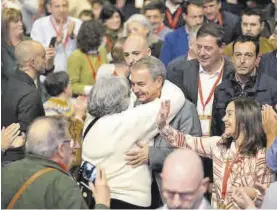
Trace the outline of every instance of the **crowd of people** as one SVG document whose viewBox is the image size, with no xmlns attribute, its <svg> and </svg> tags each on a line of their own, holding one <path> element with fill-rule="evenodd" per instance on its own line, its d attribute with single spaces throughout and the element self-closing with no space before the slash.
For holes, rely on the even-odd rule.
<svg viewBox="0 0 277 210">
<path fill-rule="evenodd" d="M 261 209 L 277 208 L 275 196 L 277 192 L 276 176 L 277 170 L 277 0 L 98 0 L 2 0 L 1 19 L 1 153 L 2 197 L 1 208 L 40 209 L 56 208 L 61 209 L 208 209 Z"/>
</svg>

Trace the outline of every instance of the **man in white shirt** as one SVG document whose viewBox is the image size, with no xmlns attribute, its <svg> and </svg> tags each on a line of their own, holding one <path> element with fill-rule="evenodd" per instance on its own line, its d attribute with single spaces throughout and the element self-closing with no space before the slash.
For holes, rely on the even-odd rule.
<svg viewBox="0 0 277 210">
<path fill-rule="evenodd" d="M 40 42 L 44 47 L 48 47 L 52 38 L 53 37 L 57 37 L 56 46 L 56 55 L 54 63 L 55 63 L 55 72 L 60 71 L 66 71 L 67 67 L 67 59 L 70 55 L 76 48 L 76 37 L 82 22 L 78 19 L 68 16 L 68 12 L 69 4 L 68 0 L 50 0 L 50 9 L 52 14 L 49 16 L 43 17 L 35 21 L 31 33 L 31 37 L 32 39 Z"/>
<path fill-rule="evenodd" d="M 222 56 L 223 50 L 223 44 L 224 32 L 222 27 L 214 23 L 208 23 L 202 26 L 201 26 L 196 35 L 196 42 L 198 59 L 188 61 L 184 60 L 180 62 L 172 62 L 167 69 L 167 79 L 180 87 L 183 91 L 187 99 L 191 100 L 196 105 L 201 125 L 203 136 L 210 136 L 210 129 L 212 112 L 212 108 L 215 88 L 222 82 L 220 81 L 227 79 L 234 70 L 233 64 Z M 205 176 L 209 176 L 212 180 L 212 161 L 204 157 L 204 164 Z"/>
<path fill-rule="evenodd" d="M 198 155 L 194 152 L 190 150 L 178 149 L 171 153 L 167 158 L 164 163 L 162 174 L 162 182 L 163 196 L 166 201 L 166 205 L 160 209 L 211 209 L 210 205 L 204 197 L 204 193 L 207 191 L 209 180 L 208 178 L 204 178 L 203 166 L 201 160 Z M 186 164 L 183 163 L 186 162 Z"/>
</svg>

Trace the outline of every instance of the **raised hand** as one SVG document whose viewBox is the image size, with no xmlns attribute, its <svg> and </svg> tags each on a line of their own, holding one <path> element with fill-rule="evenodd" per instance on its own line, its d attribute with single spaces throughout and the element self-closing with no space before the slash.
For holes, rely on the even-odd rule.
<svg viewBox="0 0 277 210">
<path fill-rule="evenodd" d="M 161 102 L 161 107 L 157 117 L 157 124 L 159 128 L 159 129 L 163 129 L 166 124 L 166 121 L 168 117 L 170 110 L 170 101 L 168 100 L 166 100 Z"/>
<path fill-rule="evenodd" d="M 96 205 L 97 204 L 103 204 L 107 206 L 108 207 L 110 207 L 110 191 L 105 173 L 106 172 L 102 169 L 97 167 L 95 186 L 91 181 L 89 184 L 90 187 L 94 197 Z"/>
<path fill-rule="evenodd" d="M 7 128 L 3 127 L 1 133 L 1 140 L 2 138 L 1 145 L 1 149 L 4 151 L 11 147 L 18 147 L 23 146 L 25 142 L 23 137 L 18 135 L 20 134 L 20 127 L 19 123 L 14 123 L 10 125 Z"/>
<path fill-rule="evenodd" d="M 79 96 L 76 98 L 76 102 L 74 106 L 75 106 L 75 115 L 77 118 L 81 118 L 82 119 L 86 116 L 87 110 L 88 101 L 86 96 Z"/>
<path fill-rule="evenodd" d="M 232 198 L 239 207 L 239 208 L 244 209 L 254 209 L 256 208 L 254 202 L 247 194 L 247 193 L 244 188 L 233 188 L 232 193 Z"/>
<path fill-rule="evenodd" d="M 267 148 L 269 148 L 272 144 L 277 136 L 277 115 L 276 113 L 271 106 L 267 105 L 265 105 L 261 108 L 263 108 L 262 115 L 262 120 L 263 128 L 267 138 Z"/>
<path fill-rule="evenodd" d="M 51 48 L 47 48 L 46 51 L 46 70 L 51 69 L 52 69 L 54 65 L 54 61 L 56 53 L 56 51 L 54 47 L 49 47 Z"/>
</svg>

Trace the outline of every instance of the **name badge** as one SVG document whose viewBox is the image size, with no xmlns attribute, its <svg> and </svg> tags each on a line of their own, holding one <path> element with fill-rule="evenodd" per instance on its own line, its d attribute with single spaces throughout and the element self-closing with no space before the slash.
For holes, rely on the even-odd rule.
<svg viewBox="0 0 277 210">
<path fill-rule="evenodd" d="M 200 122 L 201 124 L 202 132 L 202 136 L 210 136 L 211 120 L 211 116 L 207 115 L 199 115 Z"/>
</svg>

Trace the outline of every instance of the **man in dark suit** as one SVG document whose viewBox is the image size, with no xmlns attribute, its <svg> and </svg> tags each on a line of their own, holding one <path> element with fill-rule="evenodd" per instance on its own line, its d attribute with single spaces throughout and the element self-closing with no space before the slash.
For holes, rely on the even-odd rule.
<svg viewBox="0 0 277 210">
<path fill-rule="evenodd" d="M 235 39 L 236 36 L 239 32 L 238 28 L 240 27 L 240 19 L 237 15 L 230 13 L 231 12 L 221 10 L 221 0 L 203 0 L 203 7 L 205 18 L 205 22 L 210 23 L 208 22 L 213 22 L 218 24 L 222 26 L 224 29 L 225 35 L 223 40 L 225 44 L 228 44 Z"/>
<path fill-rule="evenodd" d="M 187 54 L 189 49 L 189 40 L 191 33 L 195 33 L 200 27 L 203 23 L 204 19 L 203 7 L 201 2 L 189 0 L 186 4 L 183 4 L 183 10 L 182 17 L 186 23 L 184 26 L 180 27 L 167 35 L 165 38 L 164 44 L 160 55 L 160 59 L 166 66 L 170 63 L 169 62 L 178 57 Z"/>
<path fill-rule="evenodd" d="M 3 91 L 2 98 L 2 107 L 1 114 L 2 126 L 8 127 L 7 126 L 13 123 L 20 123 L 20 129 L 23 133 L 27 131 L 28 127 L 35 118 L 42 116 L 44 116 L 44 111 L 42 103 L 39 92 L 34 82 L 34 81 L 38 76 L 39 74 L 44 73 L 47 63 L 46 52 L 42 45 L 38 42 L 30 40 L 26 40 L 28 41 L 23 41 L 16 46 L 15 52 L 15 56 L 19 65 L 19 68 L 13 77 L 10 78 L 7 82 L 6 87 Z M 3 159 L 6 161 L 14 161 L 20 159 L 24 157 L 24 152 L 23 148 L 12 148 L 7 150 L 5 155 Z M 53 67 L 53 58 L 51 61 Z"/>
<path fill-rule="evenodd" d="M 167 79 L 181 88 L 187 98 L 196 105 L 199 118 L 201 123 L 202 133 L 205 136 L 209 136 L 212 111 L 213 96 L 215 87 L 223 80 L 227 78 L 230 73 L 234 70 L 233 64 L 222 56 L 223 50 L 223 44 L 224 32 L 222 27 L 214 23 L 208 23 L 202 26 L 201 26 L 197 33 L 196 40 L 198 59 L 187 61 L 187 59 L 181 60 L 177 59 L 168 65 L 167 72 Z M 212 161 L 205 158 L 204 163 L 205 175 L 212 177 Z"/>
</svg>

